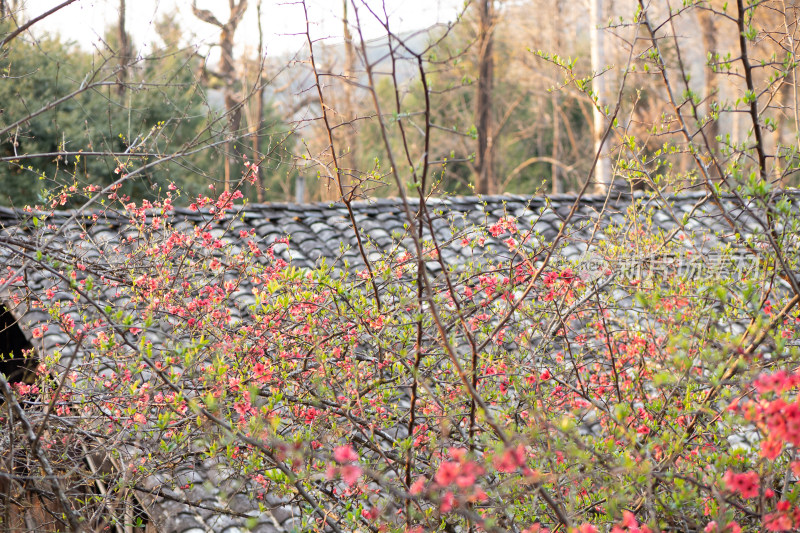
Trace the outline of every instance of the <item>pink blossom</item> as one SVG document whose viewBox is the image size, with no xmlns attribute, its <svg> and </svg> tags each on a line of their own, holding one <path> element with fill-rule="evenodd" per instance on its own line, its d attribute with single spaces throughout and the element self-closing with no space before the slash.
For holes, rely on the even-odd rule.
<svg viewBox="0 0 800 533">
<path fill-rule="evenodd" d="M 443 495 L 440 505 L 440 510 L 442 513 L 446 513 L 452 510 L 454 506 L 455 500 L 454 494 L 448 491 Z"/>
<path fill-rule="evenodd" d="M 704 533 L 741 533 L 741 528 L 738 523 L 734 521 L 730 522 L 726 525 L 724 527 L 720 527 L 716 521 L 712 521 L 707 524 L 705 528 L 703 529 Z"/>
<path fill-rule="evenodd" d="M 360 467 L 352 465 L 345 465 L 340 468 L 340 472 L 342 479 L 348 486 L 352 486 L 358 479 L 361 475 L 362 471 Z"/>
<path fill-rule="evenodd" d="M 368 520 L 374 520 L 378 517 L 380 513 L 378 509 L 377 508 L 373 508 L 369 510 L 365 509 L 361 509 L 361 516 Z"/>
<path fill-rule="evenodd" d="M 738 474 L 729 469 L 724 476 L 723 479 L 728 489 L 735 493 L 739 493 L 742 498 L 746 499 L 758 496 L 759 490 L 759 475 L 754 471 Z"/>
<path fill-rule="evenodd" d="M 448 486 L 454 482 L 460 470 L 460 465 L 457 463 L 449 461 L 445 461 L 440 466 L 435 476 L 434 480 L 441 486 Z"/>
<path fill-rule="evenodd" d="M 409 489 L 409 493 L 413 495 L 417 495 L 423 492 L 427 479 L 423 476 L 418 477 L 411 485 Z"/>
<path fill-rule="evenodd" d="M 508 449 L 500 456 L 495 457 L 494 462 L 495 468 L 500 472 L 513 472 L 517 467 L 522 466 L 525 462 L 525 447 L 519 444 L 517 447 Z"/>
<path fill-rule="evenodd" d="M 346 463 L 358 461 L 359 457 L 357 453 L 353 449 L 350 445 L 345 445 L 334 448 L 333 455 L 335 461 L 339 463 Z"/>
</svg>

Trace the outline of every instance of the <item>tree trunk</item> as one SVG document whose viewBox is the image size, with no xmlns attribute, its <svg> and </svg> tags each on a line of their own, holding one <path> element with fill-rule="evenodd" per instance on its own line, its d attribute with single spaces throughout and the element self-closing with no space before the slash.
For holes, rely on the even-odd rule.
<svg viewBox="0 0 800 533">
<path fill-rule="evenodd" d="M 478 173 L 476 185 L 476 194 L 496 194 L 496 177 L 494 173 L 493 148 L 493 119 L 492 101 L 494 66 L 493 53 L 494 9 L 493 0 L 481 0 L 479 6 L 480 11 L 478 47 L 479 56 L 478 61 L 479 76 L 476 114 L 478 121 L 477 129 L 478 137 L 477 168 Z"/>
<path fill-rule="evenodd" d="M 551 93 L 552 121 L 553 134 L 552 157 L 553 161 L 559 161 L 560 151 L 560 124 L 559 109 L 560 105 L 558 95 L 558 91 L 554 90 Z M 558 0 L 555 0 L 553 8 L 553 44 L 554 50 L 560 50 L 559 33 L 561 31 L 560 24 L 560 6 Z M 560 168 L 558 164 L 551 164 L 551 194 L 558 194 L 560 191 Z M 558 78 L 560 69 L 555 68 L 556 81 Z"/>
<path fill-rule="evenodd" d="M 128 64 L 131 54 L 130 49 L 130 45 L 126 28 L 126 0 L 120 0 L 119 5 L 118 34 L 118 58 L 119 64 L 117 76 L 117 92 L 120 97 L 125 93 L 125 85 L 128 78 Z"/>
<path fill-rule="evenodd" d="M 356 81 L 356 55 L 348 17 L 348 0 L 342 0 L 343 45 L 345 54 L 345 63 L 341 79 L 342 85 L 341 95 L 336 94 L 335 101 L 341 121 L 336 131 L 336 149 L 339 166 L 341 170 L 338 174 L 342 187 L 346 194 L 350 193 L 352 188 L 357 186 L 357 175 L 359 163 L 359 159 L 355 121 L 356 109 L 354 99 L 352 83 Z M 322 201 L 333 202 L 340 200 L 339 188 L 329 179 L 321 191 Z"/>
<path fill-rule="evenodd" d="M 261 16 L 262 0 L 258 0 L 256 7 L 259 40 L 257 65 L 258 71 L 256 82 L 256 91 L 254 95 L 255 101 L 255 115 L 251 129 L 252 155 L 254 165 L 259 163 L 261 158 L 260 145 L 260 134 L 263 120 L 264 94 L 262 83 L 263 65 L 262 61 L 263 55 L 263 30 L 261 22 Z M 255 171 L 254 181 L 258 203 L 264 203 L 264 185 L 262 182 L 260 166 Z"/>
<path fill-rule="evenodd" d="M 233 38 L 235 27 L 226 26 L 221 33 L 221 66 L 220 70 L 224 83 L 224 101 L 228 122 L 228 140 L 225 144 L 224 190 L 229 193 L 231 180 L 231 169 L 235 155 L 233 138 L 238 130 L 241 122 L 241 114 L 240 101 L 235 89 L 235 66 L 233 60 Z"/>
<path fill-rule="evenodd" d="M 714 19 L 714 15 L 709 11 L 705 9 L 698 9 L 698 21 L 701 28 L 704 48 L 707 53 L 710 53 L 713 61 L 717 52 L 717 31 Z M 706 113 L 710 114 L 712 104 L 718 96 L 717 75 L 711 68 L 707 66 L 704 85 L 704 96 L 707 108 Z M 716 138 L 719 134 L 719 121 L 716 119 L 709 122 L 705 127 L 705 135 L 708 141 L 708 148 L 712 156 L 716 153 L 718 146 Z M 719 177 L 716 167 L 712 165 L 710 169 L 712 176 Z"/>
<path fill-rule="evenodd" d="M 593 136 L 595 153 L 600 155 L 594 172 L 596 192 L 605 192 L 612 184 L 612 175 L 611 162 L 608 156 L 606 146 L 602 140 L 606 127 L 606 119 L 603 109 L 608 103 L 606 97 L 606 86 L 605 79 L 600 75 L 605 65 L 604 36 L 601 27 L 603 23 L 602 6 L 602 0 L 590 0 L 590 37 L 592 70 L 595 76 L 593 80 L 593 90 L 597 97 L 597 104 L 593 109 Z"/>
<path fill-rule="evenodd" d="M 235 31 L 247 7 L 247 0 L 241 0 L 237 3 L 233 0 L 229 0 L 230 13 L 228 21 L 224 23 L 220 22 L 210 11 L 197 8 L 196 0 L 192 4 L 192 9 L 195 16 L 205 22 L 220 27 L 220 44 L 221 54 L 219 70 L 219 75 L 224 84 L 224 101 L 228 123 L 228 139 L 224 146 L 224 192 L 230 192 L 231 174 L 231 168 L 234 156 L 234 138 L 238 132 L 241 120 L 241 102 L 236 91 L 235 65 L 233 52 Z"/>
<path fill-rule="evenodd" d="M 346 63 L 344 76 L 345 76 L 344 92 L 345 106 L 343 113 L 344 119 L 350 123 L 343 128 L 345 135 L 345 148 L 347 152 L 350 169 L 348 183 L 343 185 L 356 185 L 355 174 L 359 165 L 359 159 L 355 121 L 356 108 L 354 100 L 352 83 L 356 81 L 356 69 L 355 50 L 349 26 L 347 7 L 348 0 L 342 0 L 343 6 L 343 31 Z"/>
</svg>

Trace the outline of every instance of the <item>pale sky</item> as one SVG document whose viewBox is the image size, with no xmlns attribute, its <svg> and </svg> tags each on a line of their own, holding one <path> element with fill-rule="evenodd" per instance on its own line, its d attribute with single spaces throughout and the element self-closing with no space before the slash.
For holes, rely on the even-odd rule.
<svg viewBox="0 0 800 533">
<path fill-rule="evenodd" d="M 127 0 L 126 16 L 128 29 L 141 53 L 145 55 L 150 51 L 145 48 L 155 37 L 154 23 L 167 13 L 178 12 L 175 18 L 184 30 L 186 45 L 195 45 L 202 49 L 218 41 L 219 29 L 200 21 L 191 14 L 191 0 Z M 366 37 L 370 38 L 382 35 L 382 29 L 363 5 L 365 3 L 374 10 L 383 10 L 384 2 L 394 31 L 404 31 L 424 28 L 434 24 L 451 22 L 464 4 L 465 0 L 357 0 Z M 119 0 L 79 0 L 35 26 L 35 32 L 56 32 L 66 39 L 76 41 L 84 48 L 103 47 L 99 41 L 108 26 L 115 23 L 118 17 Z M 302 5 L 295 0 L 263 0 L 262 23 L 268 56 L 297 51 L 305 44 L 305 21 Z M 342 40 L 341 0 L 307 0 L 309 15 L 313 23 L 312 36 L 316 38 L 329 37 L 332 42 Z M 258 39 L 255 0 L 249 0 L 248 10 L 236 33 L 237 46 L 257 46 Z M 32 18 L 59 4 L 64 0 L 27 0 L 27 18 Z M 198 0 L 198 7 L 211 10 L 222 21 L 227 19 L 229 3 L 225 0 Z M 351 13 L 351 24 L 356 19 Z"/>
</svg>

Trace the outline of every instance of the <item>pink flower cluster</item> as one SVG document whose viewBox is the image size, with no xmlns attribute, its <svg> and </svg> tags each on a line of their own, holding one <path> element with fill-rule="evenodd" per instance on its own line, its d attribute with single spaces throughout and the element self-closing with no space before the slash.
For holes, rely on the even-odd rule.
<svg viewBox="0 0 800 533">
<path fill-rule="evenodd" d="M 800 523 L 800 508 L 792 506 L 790 502 L 784 500 L 777 503 L 775 512 L 767 514 L 764 518 L 764 525 L 767 531 L 773 531 L 780 532 L 794 530 Z"/>
<path fill-rule="evenodd" d="M 741 533 L 741 528 L 738 523 L 734 521 L 730 522 L 724 526 L 720 526 L 716 521 L 710 521 L 703 530 L 704 533 Z"/>
<path fill-rule="evenodd" d="M 770 374 L 762 374 L 756 378 L 753 384 L 756 389 L 761 395 L 769 392 L 782 393 L 797 387 L 800 383 L 800 372 L 791 373 L 781 370 Z"/>
<path fill-rule="evenodd" d="M 779 456 L 782 451 L 784 443 L 790 443 L 796 447 L 800 445 L 800 400 L 796 399 L 790 402 L 780 397 L 770 400 L 763 398 L 757 401 L 751 400 L 732 404 L 731 410 L 742 410 L 746 419 L 756 423 L 765 429 L 766 437 L 761 444 L 761 453 L 765 458 L 773 460 Z M 797 387 L 800 382 L 800 375 L 796 373 L 789 374 L 783 371 L 779 371 L 772 374 L 764 374 L 758 377 L 754 383 L 754 387 L 762 395 L 782 393 Z"/>
<path fill-rule="evenodd" d="M 623 511 L 623 519 L 621 523 L 612 527 L 611 533 L 652 533 L 651 529 L 648 526 L 639 524 L 634 514 L 629 511 Z"/>
<path fill-rule="evenodd" d="M 501 454 L 495 457 L 493 463 L 496 469 L 500 472 L 511 472 L 517 469 L 517 468 L 525 465 L 526 453 L 525 447 L 521 445 L 515 446 L 517 447 L 507 449 Z"/>
<path fill-rule="evenodd" d="M 350 445 L 345 445 L 334 448 L 333 453 L 333 458 L 340 466 L 334 467 L 333 465 L 328 468 L 327 476 L 332 479 L 338 472 L 342 479 L 348 486 L 352 486 L 359 478 L 363 472 L 361 468 L 355 464 L 359 460 L 359 456 Z"/>
<path fill-rule="evenodd" d="M 452 460 L 442 462 L 434 477 L 434 481 L 437 487 L 443 489 L 448 489 L 443 495 L 440 502 L 440 512 L 446 513 L 452 510 L 459 502 L 458 500 L 464 500 L 471 503 L 485 501 L 487 497 L 486 493 L 476 484 L 477 478 L 485 472 L 480 465 L 466 458 L 466 450 L 458 448 L 450 448 L 449 453 Z M 424 484 L 424 477 L 412 486 L 412 491 L 418 493 L 423 489 L 417 483 Z"/>
<path fill-rule="evenodd" d="M 517 232 L 516 219 L 509 217 L 504 217 L 499 219 L 497 223 L 489 227 L 489 232 L 493 237 L 497 237 L 505 233 L 516 234 Z"/>
<path fill-rule="evenodd" d="M 747 499 L 757 497 L 759 493 L 760 480 L 758 474 L 753 471 L 742 473 L 735 473 L 729 469 L 724 476 L 723 479 L 727 487 L 731 492 L 738 493 L 742 498 Z"/>
<path fill-rule="evenodd" d="M 781 371 L 760 375 L 752 384 L 762 398 L 732 404 L 730 409 L 742 412 L 747 420 L 755 422 L 765 433 L 765 438 L 761 443 L 761 456 L 774 461 L 781 453 L 785 443 L 789 443 L 795 447 L 800 446 L 800 400 L 796 398 L 789 402 L 780 396 L 769 399 L 771 395 L 779 395 L 795 389 L 800 385 L 800 372 L 791 372 Z M 790 501 L 782 500 L 777 502 L 775 511 L 765 515 L 762 522 L 766 531 L 790 531 L 800 526 L 800 508 L 792 505 Z M 728 489 L 746 499 L 757 497 L 759 493 L 760 482 L 758 474 L 753 471 L 737 474 L 728 469 L 723 479 Z M 735 522 L 722 529 L 715 526 L 713 530 L 706 527 L 706 531 L 721 533 L 737 533 L 741 530 Z M 764 495 L 768 497 L 773 491 L 767 489 Z M 793 470 L 799 465 L 792 463 Z"/>
</svg>

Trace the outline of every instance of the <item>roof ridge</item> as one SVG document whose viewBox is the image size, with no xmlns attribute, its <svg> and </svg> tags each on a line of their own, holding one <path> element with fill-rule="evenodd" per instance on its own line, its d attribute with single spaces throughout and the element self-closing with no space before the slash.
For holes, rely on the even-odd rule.
<svg viewBox="0 0 800 533">
<path fill-rule="evenodd" d="M 471 204 L 496 204 L 511 201 L 542 205 L 548 203 L 573 203 L 580 197 L 575 193 L 559 193 L 557 194 L 528 196 L 519 194 L 476 195 L 464 196 L 459 195 L 427 198 L 428 205 L 453 206 Z M 640 199 L 665 200 L 669 201 L 686 199 L 693 200 L 707 196 L 707 190 L 685 191 L 659 195 L 651 191 L 621 192 L 616 191 L 606 194 L 585 194 L 580 196 L 581 201 L 588 204 L 607 203 L 614 205 Z M 319 202 L 304 203 L 278 202 L 240 204 L 227 211 L 249 216 L 255 216 L 266 211 L 277 212 L 294 211 L 301 215 L 310 211 L 322 212 L 334 209 L 346 210 L 342 202 Z M 79 209 L 71 209 L 52 211 L 36 211 L 0 206 L 0 219 L 22 219 L 37 215 L 69 217 L 78 213 Z M 356 200 L 350 204 L 355 208 L 359 209 L 382 206 L 401 206 L 403 202 L 401 197 Z M 124 219 L 128 216 L 116 209 L 89 209 L 81 210 L 80 218 L 91 217 L 103 210 L 103 217 Z M 208 209 L 193 210 L 187 207 L 174 207 L 170 213 L 190 218 L 212 214 Z M 800 189 L 781 189 L 779 194 L 800 198 Z M 737 199 L 733 193 L 724 193 L 719 195 L 721 199 Z M 409 205 L 419 205 L 419 198 L 407 198 Z M 148 209 L 148 213 L 161 213 L 159 209 Z"/>
</svg>

